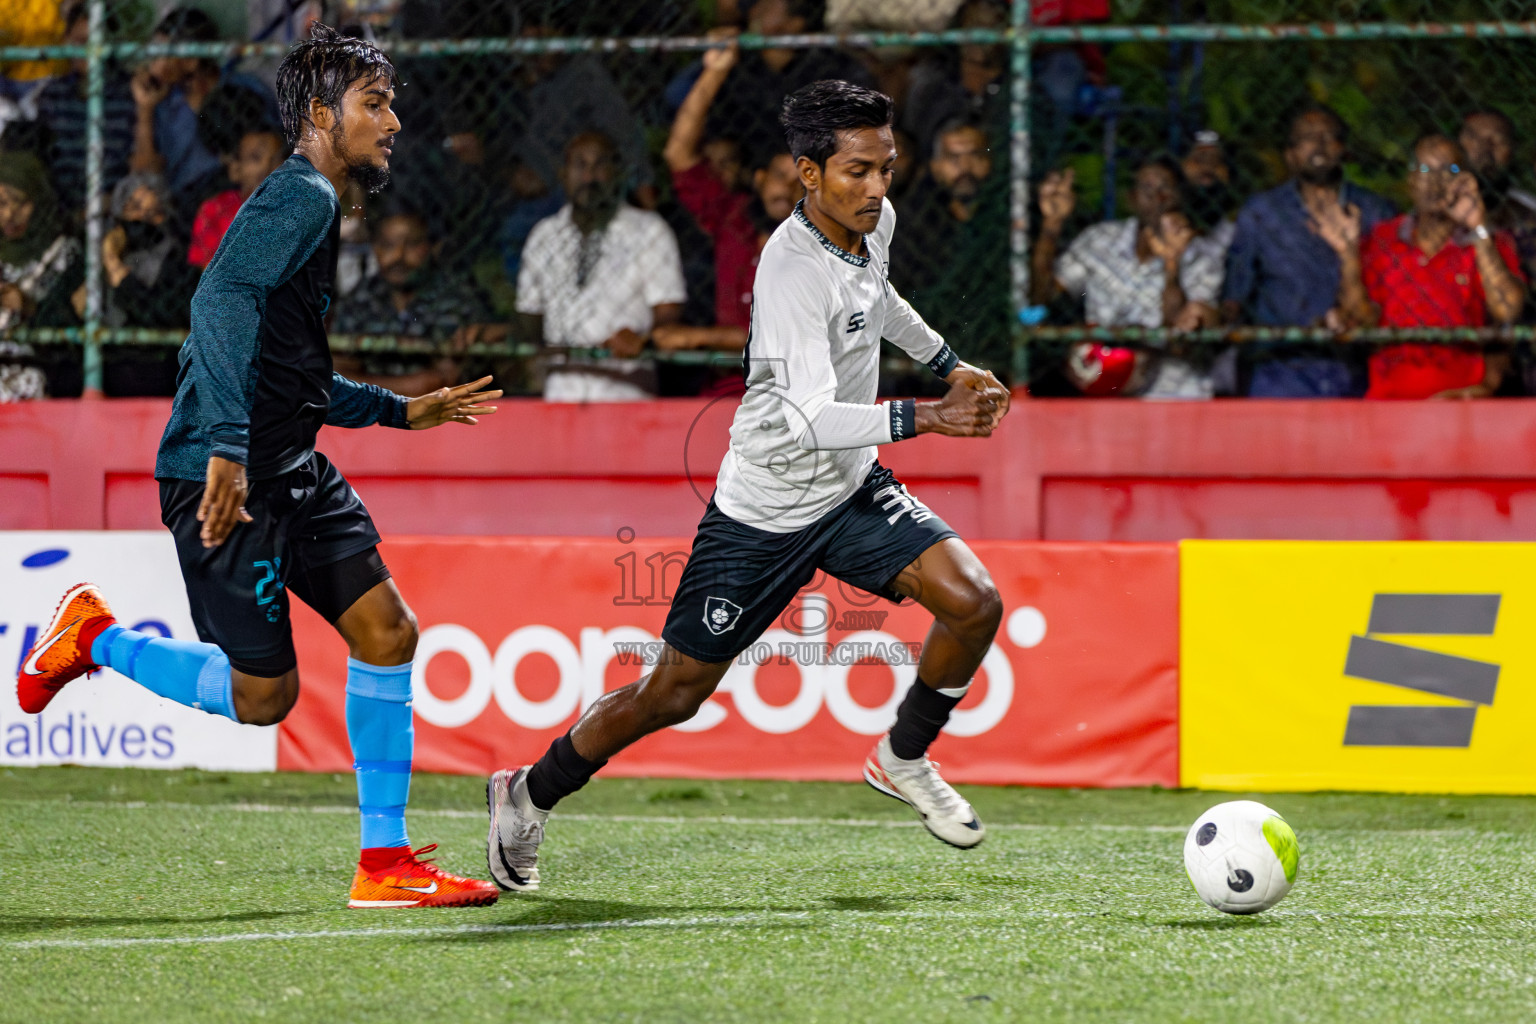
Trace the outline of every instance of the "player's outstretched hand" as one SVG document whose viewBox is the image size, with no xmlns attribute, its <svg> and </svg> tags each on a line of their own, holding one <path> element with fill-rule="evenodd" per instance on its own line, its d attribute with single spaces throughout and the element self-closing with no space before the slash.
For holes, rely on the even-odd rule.
<svg viewBox="0 0 1536 1024">
<path fill-rule="evenodd" d="M 1008 393 L 992 375 L 972 367 L 966 367 L 969 373 L 962 374 L 959 367 L 947 378 L 951 388 L 939 402 L 918 402 L 915 411 L 917 433 L 937 433 L 951 436 L 988 437 L 1006 412 L 1009 398 Z"/>
<path fill-rule="evenodd" d="M 216 548 L 225 541 L 238 523 L 248 523 L 253 520 L 244 507 L 248 486 L 245 465 L 216 456 L 210 456 L 207 468 L 205 490 L 196 518 L 203 524 L 199 534 L 204 548 Z"/>
<path fill-rule="evenodd" d="M 489 375 L 476 381 L 450 388 L 443 388 L 409 400 L 407 407 L 408 422 L 412 429 L 426 429 L 451 422 L 475 424 L 478 416 L 496 412 L 496 406 L 483 404 L 503 396 L 502 390 L 477 390 L 493 380 Z"/>
</svg>

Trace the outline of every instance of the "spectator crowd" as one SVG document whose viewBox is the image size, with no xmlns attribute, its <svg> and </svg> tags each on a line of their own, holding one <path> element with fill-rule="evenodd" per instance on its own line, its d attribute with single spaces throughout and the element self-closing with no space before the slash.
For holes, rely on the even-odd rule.
<svg viewBox="0 0 1536 1024">
<path fill-rule="evenodd" d="M 1536 270 L 1536 196 L 1516 186 L 1514 124 L 1496 109 L 1470 111 L 1452 134 L 1427 133 L 1406 148 L 1405 209 L 1345 178 L 1349 141 L 1345 120 L 1323 105 L 1296 110 L 1280 143 L 1287 180 L 1244 199 L 1234 183 L 1230 140 L 1199 130 L 1181 153 L 1144 155 L 1124 192 L 1128 218 L 1095 221 L 1064 149 L 1081 96 L 1105 79 L 1104 57 L 1092 46 L 1041 46 L 1033 55 L 1038 157 L 1047 169 L 1035 184 L 1027 310 L 1009 302 L 1008 51 L 996 43 L 916 50 L 738 49 L 735 34 L 791 35 L 828 29 L 1005 28 L 1007 0 L 717 0 L 712 30 L 723 44 L 680 68 L 652 59 L 622 84 L 596 54 L 401 58 L 393 184 L 381 195 L 345 194 L 331 332 L 400 340 L 335 353 L 339 371 L 412 394 L 494 372 L 507 390 L 578 403 L 740 391 L 741 372 L 724 360 L 655 359 L 658 352 L 740 352 L 747 342 L 758 253 L 804 194 L 776 118 L 784 95 L 829 76 L 880 88 L 896 98 L 898 159 L 890 195 L 899 218 L 889 270 L 890 281 L 964 357 L 1006 375 L 1018 322 L 1166 329 L 1137 342 L 1076 342 L 1048 351 L 1021 382 L 1044 394 L 1203 399 L 1219 396 L 1445 398 L 1534 393 L 1536 369 L 1522 348 L 1502 342 L 1334 344 L 1309 335 L 1282 341 L 1186 340 L 1187 331 L 1244 326 L 1350 332 L 1366 328 L 1475 327 L 1536 323 L 1527 288 Z M 272 61 L 155 56 L 127 67 L 108 62 L 101 113 L 106 219 L 99 244 L 101 321 L 109 328 L 182 328 L 199 277 L 244 201 L 290 154 L 271 87 Z M 76 60 L 0 65 L 0 402 L 80 392 L 78 349 L 10 341 L 13 327 L 77 327 L 85 318 L 86 64 Z M 353 4 L 249 0 L 254 39 L 297 40 L 320 18 L 381 37 L 510 36 L 532 39 L 597 31 L 553 1 L 455 6 L 406 0 L 369 6 L 365 25 Z M 109 345 L 104 380 L 108 395 L 171 394 L 177 369 L 174 346 Z M 89 28 L 83 0 L 38 0 L 0 17 L 0 39 L 83 44 Z M 213 42 L 225 37 L 211 15 L 191 5 L 163 11 L 148 35 L 155 42 Z M 1106 20 L 1108 0 L 1033 0 L 1036 24 Z M 893 358 L 881 377 L 887 392 L 917 393 L 933 384 Z M 533 361 L 485 358 L 475 344 L 513 340 L 538 346 Z M 649 15 L 696 28 L 697 4 L 660 0 Z M 613 14 L 600 30 L 622 32 L 624 15 Z"/>
</svg>

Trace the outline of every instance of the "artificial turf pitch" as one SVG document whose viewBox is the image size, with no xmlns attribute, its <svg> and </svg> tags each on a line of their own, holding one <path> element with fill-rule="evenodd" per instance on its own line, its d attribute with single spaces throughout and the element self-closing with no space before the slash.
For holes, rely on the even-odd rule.
<svg viewBox="0 0 1536 1024">
<path fill-rule="evenodd" d="M 1183 832 L 1204 808 L 1231 795 L 1194 792 L 1041 790 L 964 787 L 992 832 L 977 850 L 953 851 L 919 830 L 907 809 L 861 785 L 598 780 L 559 808 L 541 856 L 544 891 L 509 895 L 487 910 L 347 911 L 356 833 L 352 777 L 62 769 L 0 769 L 0 1020 L 23 1022 L 610 1020 L 665 1021 L 1536 1021 L 1536 799 L 1271 794 L 1259 797 L 1288 816 L 1303 850 L 1298 885 L 1278 908 L 1256 918 L 1223 917 L 1197 901 L 1181 867 Z M 445 868 L 483 873 L 483 785 L 475 778 L 416 776 L 410 826 L 416 843 L 436 841 Z"/>
</svg>

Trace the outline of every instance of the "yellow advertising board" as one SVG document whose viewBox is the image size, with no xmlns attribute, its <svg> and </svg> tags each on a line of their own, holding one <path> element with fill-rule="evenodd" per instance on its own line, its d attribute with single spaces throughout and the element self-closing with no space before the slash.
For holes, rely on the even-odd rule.
<svg viewBox="0 0 1536 1024">
<path fill-rule="evenodd" d="M 1536 793 L 1536 543 L 1188 541 L 1181 544 L 1181 779 L 1184 786 L 1232 790 L 1361 790 L 1434 793 Z"/>
</svg>

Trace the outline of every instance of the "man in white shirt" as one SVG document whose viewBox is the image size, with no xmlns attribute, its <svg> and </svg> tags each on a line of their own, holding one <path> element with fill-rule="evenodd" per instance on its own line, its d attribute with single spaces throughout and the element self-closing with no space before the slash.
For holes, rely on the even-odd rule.
<svg viewBox="0 0 1536 1024">
<path fill-rule="evenodd" d="M 1224 246 L 1196 233 L 1183 207 L 1184 175 L 1179 163 L 1165 156 L 1145 161 L 1136 172 L 1131 192 L 1132 218 L 1097 223 L 1082 231 L 1058 258 L 1061 231 L 1076 207 L 1072 171 L 1052 172 L 1040 186 L 1041 233 L 1032 255 L 1032 296 L 1037 305 L 1049 302 L 1059 291 L 1084 300 L 1087 324 L 1106 327 L 1166 327 L 1184 331 L 1214 325 L 1224 270 Z M 1138 352 L 1136 369 L 1127 392 L 1146 398 L 1212 398 L 1208 352 Z"/>
<path fill-rule="evenodd" d="M 985 831 L 971 806 L 941 779 L 925 755 L 989 649 L 1001 616 L 1001 600 L 985 568 L 956 534 L 876 461 L 875 447 L 927 432 L 987 437 L 1008 410 L 1008 394 L 991 374 L 961 362 L 887 282 L 888 254 L 896 216 L 886 198 L 896 154 L 890 97 L 843 81 L 820 81 L 796 92 L 784 103 L 785 132 L 807 197 L 765 243 L 755 281 L 751 329 L 745 354 L 747 389 L 731 429 L 731 443 L 662 633 L 666 646 L 654 671 L 636 683 L 602 696 L 534 766 L 498 771 L 488 781 L 488 860 L 497 883 L 508 890 L 538 888 L 537 853 L 548 812 L 558 800 L 578 789 L 612 756 L 647 734 L 689 720 L 717 686 L 736 657 L 753 644 L 819 570 L 893 601 L 911 597 L 935 615 L 913 684 L 897 712 L 896 723 L 865 761 L 864 777 L 876 789 L 914 806 L 933 835 L 961 849 L 979 844 Z M 951 388 L 939 402 L 875 401 L 881 336 L 930 366 Z"/>
<path fill-rule="evenodd" d="M 597 132 L 576 135 L 566 146 L 561 182 L 569 201 L 559 212 L 537 223 L 526 241 L 518 277 L 517 311 L 524 316 L 525 334 L 541 338 L 549 348 L 606 348 L 613 355 L 594 359 L 553 354 L 546 379 L 544 399 L 567 402 L 648 400 L 656 395 L 655 370 L 652 360 L 638 358 L 654 327 L 678 322 L 686 294 L 677 241 L 660 215 L 624 204 L 618 152 L 612 140 Z"/>
</svg>

